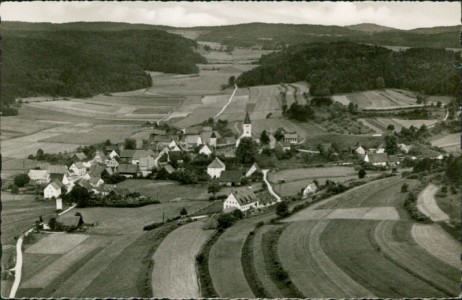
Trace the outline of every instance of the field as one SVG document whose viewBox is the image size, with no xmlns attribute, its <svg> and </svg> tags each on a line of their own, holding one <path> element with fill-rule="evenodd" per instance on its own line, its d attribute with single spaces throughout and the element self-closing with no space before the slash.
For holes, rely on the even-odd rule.
<svg viewBox="0 0 462 300">
<path fill-rule="evenodd" d="M 162 298 L 200 298 L 198 282 L 195 267 L 195 258 L 202 246 L 213 233 L 213 230 L 202 230 L 203 222 L 197 221 L 192 223 L 182 226 L 170 233 L 159 246 L 152 258 L 154 265 L 151 278 L 152 282 L 153 297 Z"/>
<path fill-rule="evenodd" d="M 324 143 L 331 143 L 337 145 L 341 148 L 344 147 L 354 147 L 358 144 L 360 144 L 364 147 L 376 147 L 382 143 L 384 137 L 374 137 L 370 135 L 344 135 L 332 133 L 327 133 L 325 134 L 321 134 L 314 136 L 307 136 L 304 143 L 305 148 L 312 150 L 317 150 L 318 145 Z"/>
<path fill-rule="evenodd" d="M 163 202 L 176 202 L 184 200 L 204 200 L 208 198 L 203 196 L 206 187 L 202 185 L 182 185 L 173 181 L 158 181 L 134 179 L 128 179 L 116 185 L 119 188 L 128 188 L 130 192 L 138 192 L 146 196 L 149 196 L 156 200 Z"/>
<path fill-rule="evenodd" d="M 418 196 L 417 201 L 417 207 L 419 211 L 428 216 L 431 220 L 435 222 L 444 221 L 449 221 L 449 215 L 442 211 L 436 202 L 435 195 L 439 188 L 433 184 L 430 184 L 422 190 Z"/>
<path fill-rule="evenodd" d="M 449 134 L 443 137 L 438 139 L 431 142 L 432 146 L 436 146 L 442 148 L 447 151 L 450 152 L 460 152 L 461 150 L 461 133 L 452 133 L 454 134 Z"/>
<path fill-rule="evenodd" d="M 360 92 L 353 93 L 349 94 L 339 95 L 332 96 L 332 99 L 345 105 L 347 105 L 350 103 L 356 104 L 361 109 L 369 110 L 370 109 L 386 109 L 414 107 L 419 107 L 423 105 L 416 104 L 417 99 L 413 94 L 407 91 L 398 90 L 394 89 L 387 89 L 385 90 L 379 90 Z"/>
<path fill-rule="evenodd" d="M 18 296 L 25 296 L 80 297 L 87 296 L 109 297 L 113 295 L 114 291 L 120 291 L 122 281 L 124 289 L 141 292 L 143 291 L 139 287 L 139 276 L 134 274 L 128 278 L 125 274 L 126 260 L 130 260 L 132 264 L 140 266 L 145 254 L 133 256 L 137 251 L 138 243 L 147 233 L 142 230 L 144 226 L 153 222 L 160 222 L 164 218 L 172 218 L 178 215 L 183 206 L 189 211 L 193 212 L 203 206 L 203 201 L 189 201 L 187 202 L 175 202 L 166 204 L 150 205 L 139 208 L 86 208 L 74 210 L 70 213 L 80 212 L 86 223 L 95 224 L 95 227 L 89 229 L 85 234 L 90 236 L 66 253 L 52 259 L 46 259 L 48 266 L 40 269 L 29 278 L 25 278 L 18 292 Z M 30 274 L 27 255 L 29 254 L 26 247 L 24 270 Z M 29 255 L 50 255 L 49 250 L 44 247 L 42 252 Z M 149 247 L 148 241 L 143 241 L 143 247 Z M 118 270 L 118 272 L 109 272 L 109 270 Z M 98 286 L 97 283 L 106 282 Z M 122 293 L 128 297 L 128 294 Z"/>
</svg>

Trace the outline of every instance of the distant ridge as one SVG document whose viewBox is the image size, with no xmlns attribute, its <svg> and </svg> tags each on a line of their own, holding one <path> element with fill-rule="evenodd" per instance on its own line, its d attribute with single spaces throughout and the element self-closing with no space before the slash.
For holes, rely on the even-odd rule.
<svg viewBox="0 0 462 300">
<path fill-rule="evenodd" d="M 383 26 L 371 23 L 363 23 L 354 25 L 346 26 L 344 27 L 346 28 L 358 31 L 371 33 L 378 32 L 391 31 L 395 31 L 400 30 L 395 28 Z"/>
</svg>

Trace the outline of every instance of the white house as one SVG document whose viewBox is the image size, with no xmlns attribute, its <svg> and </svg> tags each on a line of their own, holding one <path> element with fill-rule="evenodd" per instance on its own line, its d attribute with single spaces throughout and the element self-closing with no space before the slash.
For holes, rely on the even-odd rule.
<svg viewBox="0 0 462 300">
<path fill-rule="evenodd" d="M 50 173 L 46 170 L 30 170 L 28 174 L 29 177 L 31 181 L 37 184 L 47 184 L 50 180 Z"/>
<path fill-rule="evenodd" d="M 245 177 L 250 177 L 253 173 L 257 171 L 261 171 L 260 167 L 256 164 L 258 163 L 254 163 L 248 170 L 245 174 Z"/>
<path fill-rule="evenodd" d="M 168 146 L 171 151 L 180 151 L 182 150 L 177 141 L 173 139 L 172 139 Z"/>
<path fill-rule="evenodd" d="M 74 162 L 69 169 L 70 171 L 76 175 L 82 176 L 86 174 L 87 170 L 85 166 L 84 166 L 82 162 Z"/>
<path fill-rule="evenodd" d="M 105 155 L 101 152 L 96 150 L 95 155 L 93 159 L 94 162 L 102 163 L 107 159 Z"/>
<path fill-rule="evenodd" d="M 284 133 L 284 137 L 283 140 L 292 144 L 297 144 L 298 142 L 298 133 L 294 132 L 295 133 Z"/>
<path fill-rule="evenodd" d="M 363 155 L 364 155 L 366 154 L 366 150 L 360 145 L 354 150 L 356 154 Z"/>
<path fill-rule="evenodd" d="M 389 156 L 385 153 L 370 153 L 365 156 L 364 161 L 366 163 L 372 164 L 374 166 L 387 166 L 388 162 L 389 162 L 388 157 Z"/>
<path fill-rule="evenodd" d="M 208 145 L 203 145 L 203 147 L 199 150 L 199 154 L 202 154 L 208 156 L 212 154 L 213 152 Z"/>
<path fill-rule="evenodd" d="M 117 161 L 115 157 L 113 157 L 111 158 L 106 160 L 105 163 L 106 167 L 114 168 L 115 169 L 119 166 L 119 162 Z"/>
<path fill-rule="evenodd" d="M 108 155 L 109 158 L 112 159 L 116 159 L 114 158 L 119 157 L 119 155 L 115 150 L 112 150 Z"/>
<path fill-rule="evenodd" d="M 197 134 L 193 134 L 195 135 L 188 135 L 184 136 L 184 141 L 185 145 L 189 148 L 195 147 L 203 144 L 201 136 Z"/>
<path fill-rule="evenodd" d="M 44 197 L 45 199 L 58 198 L 61 194 L 61 186 L 57 183 L 53 181 L 46 186 L 44 190 Z"/>
<path fill-rule="evenodd" d="M 316 193 L 317 189 L 318 189 L 315 183 L 312 183 L 308 185 L 303 191 L 303 198 L 304 198 L 310 195 L 311 194 Z"/>
<path fill-rule="evenodd" d="M 216 157 L 212 163 L 208 165 L 207 170 L 208 175 L 212 178 L 218 178 L 220 177 L 222 172 L 225 171 L 226 167 L 225 164 L 219 159 L 217 158 Z"/>
<path fill-rule="evenodd" d="M 242 211 L 246 211 L 252 208 L 257 208 L 258 204 L 258 200 L 255 195 L 251 188 L 247 187 L 243 187 L 235 189 L 230 193 L 226 199 L 223 204 L 223 210 L 226 212 L 236 209 L 238 209 Z"/>
</svg>

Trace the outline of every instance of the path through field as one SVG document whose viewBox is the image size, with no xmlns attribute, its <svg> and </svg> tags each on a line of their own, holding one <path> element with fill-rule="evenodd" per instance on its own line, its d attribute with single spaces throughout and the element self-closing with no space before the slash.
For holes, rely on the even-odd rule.
<svg viewBox="0 0 462 300">
<path fill-rule="evenodd" d="M 275 199 L 276 197 L 276 201 L 279 202 L 281 201 L 281 197 L 277 194 L 274 192 L 273 188 L 267 178 L 267 174 L 269 170 L 267 168 L 266 170 L 262 170 L 263 175 L 263 179 L 267 186 L 269 192 Z"/>
<path fill-rule="evenodd" d="M 438 191 L 438 187 L 433 184 L 429 184 L 418 196 L 417 203 L 417 208 L 424 214 L 428 216 L 431 220 L 436 222 L 441 221 L 449 221 L 449 216 L 440 209 L 434 197 L 436 192 Z"/>
<path fill-rule="evenodd" d="M 154 266 L 152 272 L 151 282 L 152 282 L 153 297 L 160 298 L 200 298 L 200 294 L 195 267 L 195 258 L 202 246 L 214 232 L 213 230 L 202 230 L 203 222 L 197 221 L 180 227 L 168 235 L 166 239 L 161 244 L 153 256 Z"/>
<path fill-rule="evenodd" d="M 235 88 L 228 101 L 223 107 L 213 118 L 216 119 L 224 112 L 231 102 L 232 101 L 235 94 L 238 88 L 236 84 L 235 87 Z"/>
</svg>

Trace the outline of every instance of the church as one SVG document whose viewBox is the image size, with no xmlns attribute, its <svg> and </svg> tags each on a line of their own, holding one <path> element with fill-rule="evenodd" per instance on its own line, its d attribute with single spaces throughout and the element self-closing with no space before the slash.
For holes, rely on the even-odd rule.
<svg viewBox="0 0 462 300">
<path fill-rule="evenodd" d="M 247 137 L 252 138 L 252 127 L 250 117 L 248 112 L 246 112 L 245 121 L 244 119 L 243 128 L 243 132 L 236 142 L 236 148 L 238 147 L 239 143 L 242 138 Z"/>
</svg>

